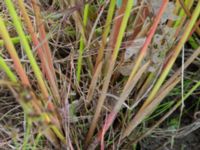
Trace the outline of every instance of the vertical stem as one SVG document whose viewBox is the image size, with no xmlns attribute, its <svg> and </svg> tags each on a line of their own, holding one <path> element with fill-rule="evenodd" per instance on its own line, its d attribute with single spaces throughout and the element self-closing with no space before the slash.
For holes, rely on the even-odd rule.
<svg viewBox="0 0 200 150">
<path fill-rule="evenodd" d="M 20 38 L 21 43 L 27 55 L 29 60 L 30 60 L 30 63 L 33 69 L 33 71 L 38 81 L 40 87 L 45 98 L 46 100 L 49 96 L 44 80 L 43 79 L 43 77 L 41 71 L 34 57 L 30 47 L 23 30 L 22 27 L 22 25 L 20 19 L 17 14 L 15 10 L 14 6 L 11 0 L 5 0 L 6 5 L 12 18 L 14 25 L 18 34 Z"/>
<path fill-rule="evenodd" d="M 37 50 L 37 52 L 41 61 L 41 66 L 44 71 L 44 73 L 46 76 L 50 84 L 52 92 L 54 97 L 58 102 L 59 104 L 60 100 L 60 97 L 59 92 L 56 81 L 55 73 L 52 62 L 53 60 L 51 59 L 51 53 L 49 51 L 51 50 L 44 48 L 42 49 L 42 48 L 35 32 L 33 26 L 25 8 L 24 3 L 22 0 L 18 0 L 19 7 L 22 13 L 24 20 L 25 24 L 26 23 L 28 31 L 31 36 L 31 38 L 35 47 Z M 45 52 L 42 50 L 44 49 L 50 53 L 49 55 L 50 55 L 49 57 L 45 57 L 47 56 Z M 45 43 L 46 47 L 47 47 L 48 43 Z M 44 47 L 45 47 L 44 44 L 41 45 Z M 51 63 L 48 62 L 50 61 Z M 43 29 L 42 30 L 43 32 Z"/>
<path fill-rule="evenodd" d="M 119 32 L 116 42 L 113 52 L 113 53 L 111 57 L 109 66 L 108 71 L 107 73 L 103 84 L 102 93 L 99 98 L 98 101 L 96 108 L 96 111 L 93 119 L 89 130 L 87 136 L 86 141 L 86 145 L 90 142 L 91 138 L 93 135 L 95 129 L 97 125 L 98 119 L 100 115 L 100 114 L 104 101 L 106 97 L 106 93 L 108 89 L 110 80 L 117 56 L 118 56 L 119 49 L 124 35 L 125 30 L 127 26 L 128 20 L 131 13 L 131 9 L 133 5 L 133 0 L 128 0 L 126 4 L 126 8 L 125 13 L 123 17 L 123 18 Z"/>
<path fill-rule="evenodd" d="M 176 47 L 175 47 L 173 55 L 172 54 L 171 58 L 166 65 L 164 70 L 160 76 L 160 77 L 156 83 L 154 87 L 146 100 L 143 105 L 140 109 L 138 113 L 136 115 L 131 121 L 128 125 L 124 132 L 123 137 L 124 139 L 127 135 L 128 137 L 132 131 L 144 118 L 145 117 L 141 118 L 141 116 L 139 121 L 134 118 L 136 118 L 140 116 L 140 111 L 141 113 L 144 109 L 145 111 L 149 105 L 154 99 L 156 94 L 159 90 L 162 84 L 166 78 L 180 52 L 182 47 L 186 41 L 197 19 L 200 13 L 200 1 L 198 1 L 198 3 L 194 11 L 191 19 L 187 25 L 185 31 Z M 154 106 L 155 108 L 158 104 Z"/>
<path fill-rule="evenodd" d="M 30 86 L 30 83 L 28 78 L 24 70 L 17 53 L 15 48 L 10 37 L 5 25 L 4 21 L 3 20 L 0 15 L 0 23 L 1 37 L 2 37 L 5 44 L 6 48 L 8 51 L 10 55 L 14 62 L 14 66 L 16 71 L 20 78 L 23 84 L 27 86 Z"/>
<path fill-rule="evenodd" d="M 80 41 L 79 54 L 77 67 L 76 78 L 77 76 L 77 81 L 79 82 L 81 77 L 82 63 L 83 58 L 83 54 L 85 46 L 83 36 L 81 35 Z M 85 28 L 87 24 L 88 16 L 89 8 L 89 4 L 86 4 L 84 9 L 83 22 L 83 26 L 85 32 Z"/>
</svg>

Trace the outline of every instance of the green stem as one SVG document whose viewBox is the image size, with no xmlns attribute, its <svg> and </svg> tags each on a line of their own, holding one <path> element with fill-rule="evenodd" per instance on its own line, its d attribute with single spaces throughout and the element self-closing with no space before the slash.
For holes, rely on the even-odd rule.
<svg viewBox="0 0 200 150">
<path fill-rule="evenodd" d="M 6 48 L 12 59 L 14 63 L 14 68 L 17 73 L 19 76 L 23 85 L 30 86 L 30 83 L 25 71 L 23 68 L 22 63 L 21 65 L 20 58 L 18 56 L 17 52 L 13 44 L 9 34 L 7 30 L 6 26 L 3 20 L 0 15 L 0 32 L 1 30 L 0 34 L 4 42 Z"/>
<path fill-rule="evenodd" d="M 143 108 L 149 104 L 153 99 L 157 92 L 167 76 L 180 52 L 190 33 L 199 15 L 200 11 L 200 1 L 199 1 L 195 10 L 190 21 L 187 26 L 183 35 L 177 46 L 175 47 L 174 52 L 171 58 L 167 64 L 166 64 L 165 68 L 157 82 L 147 99 L 144 104 L 142 108 Z"/>
<path fill-rule="evenodd" d="M 12 38 L 11 39 L 13 44 L 18 44 L 20 42 L 20 38 L 18 37 L 14 37 Z M 0 40 L 0 46 L 3 46 L 5 44 L 3 40 Z M 30 41 L 31 40 L 30 36 L 26 36 L 26 38 Z"/>
<path fill-rule="evenodd" d="M 14 25 L 18 34 L 20 38 L 21 43 L 27 55 L 34 72 L 35 75 L 38 81 L 40 87 L 44 96 L 46 97 L 44 98 L 48 98 L 48 94 L 49 95 L 44 81 L 42 75 L 41 71 L 34 57 L 30 47 L 28 41 L 22 28 L 22 25 L 20 19 L 17 14 L 14 7 L 13 2 L 10 0 L 5 0 L 6 5 L 12 18 Z"/>
<path fill-rule="evenodd" d="M 83 56 L 84 48 L 85 46 L 83 37 L 82 35 L 80 39 L 79 54 L 77 67 L 76 78 L 77 76 L 77 80 L 79 83 L 81 76 L 82 64 Z M 83 23 L 83 25 L 84 31 L 87 24 L 88 18 L 89 8 L 89 4 L 86 4 L 84 10 Z"/>
<path fill-rule="evenodd" d="M 106 21 L 103 33 L 100 47 L 98 51 L 98 55 L 96 61 L 95 67 L 92 79 L 88 92 L 87 97 L 88 105 L 92 99 L 93 94 L 96 86 L 98 77 L 100 76 L 100 72 L 102 68 L 102 62 L 104 51 L 104 49 L 106 45 L 106 41 L 107 37 L 110 32 L 111 24 L 114 13 L 115 8 L 115 4 L 116 0 L 111 0 L 111 3 L 110 1 L 108 12 Z"/>
<path fill-rule="evenodd" d="M 198 17 L 200 12 L 200 1 L 198 1 L 198 3 L 194 11 L 191 19 L 187 26 L 183 35 L 176 47 L 175 46 L 174 52 L 167 64 L 166 64 L 164 69 L 160 76 L 160 77 L 154 87 L 146 100 L 136 115 L 130 122 L 124 132 L 122 138 L 126 138 L 125 137 L 130 135 L 130 133 L 134 130 L 137 125 L 141 123 L 144 118 L 144 116 L 147 116 L 150 112 L 147 111 L 152 110 L 152 108 L 148 108 L 148 106 L 151 107 L 155 108 L 157 107 L 159 103 L 155 101 L 154 100 L 154 99 L 162 84 L 166 78 L 180 52 L 190 33 Z"/>
<path fill-rule="evenodd" d="M 37 150 L 37 145 L 38 145 L 40 140 L 42 136 L 42 135 L 39 131 L 38 135 L 37 135 L 35 140 L 34 143 L 32 150 Z"/>
<path fill-rule="evenodd" d="M 131 13 L 131 11 L 133 4 L 133 0 L 128 0 L 128 1 L 125 6 L 125 11 L 118 35 L 114 49 L 111 57 L 108 70 L 106 74 L 105 79 L 103 84 L 102 93 L 99 98 L 98 101 L 98 105 L 97 103 L 95 114 L 90 127 L 89 131 L 87 135 L 86 141 L 86 145 L 88 144 L 94 132 L 97 125 L 98 119 L 100 115 L 102 107 L 106 97 L 106 95 L 109 85 L 112 74 L 116 59 L 118 55 L 122 40 L 124 36 L 124 33 L 126 29 L 129 17 Z"/>
<path fill-rule="evenodd" d="M 25 133 L 24 138 L 22 149 L 23 150 L 27 150 L 28 149 L 27 146 L 28 143 L 31 130 L 32 122 L 30 118 L 28 118 L 27 114 L 23 114 L 26 116 L 24 117 L 26 121 L 26 129 Z"/>
<path fill-rule="evenodd" d="M 16 83 L 17 82 L 17 78 L 13 72 L 12 72 L 10 68 L 6 63 L 2 57 L 0 55 L 0 68 L 5 71 L 6 75 L 8 76 L 11 81 Z"/>
<path fill-rule="evenodd" d="M 197 49 L 199 46 L 199 45 L 196 41 L 192 35 L 188 40 L 189 44 L 191 45 L 193 49 Z"/>
<path fill-rule="evenodd" d="M 176 19 L 176 23 L 175 21 L 174 27 L 178 27 L 182 21 L 182 18 L 186 15 L 184 10 L 182 7 L 181 10 L 178 16 L 180 17 L 177 21 Z M 188 6 L 190 3 L 190 6 L 193 2 L 193 0 L 186 0 L 185 2 L 185 6 Z"/>
</svg>

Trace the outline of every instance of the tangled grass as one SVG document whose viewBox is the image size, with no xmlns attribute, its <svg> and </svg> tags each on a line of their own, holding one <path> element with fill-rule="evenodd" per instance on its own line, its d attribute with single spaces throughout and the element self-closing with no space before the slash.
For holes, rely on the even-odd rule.
<svg viewBox="0 0 200 150">
<path fill-rule="evenodd" d="M 200 32 L 199 25 L 200 1 L 192 0 L 179 0 L 175 1 L 163 0 L 107 0 L 96 1 L 66 0 L 47 0 L 39 1 L 5 0 L 0 2 L 0 77 L 0 146 L 4 149 L 96 149 L 136 149 L 138 144 L 142 142 L 144 138 L 151 134 L 177 136 L 189 134 L 188 130 L 195 130 L 200 127 L 197 120 L 184 128 L 181 123 L 187 111 L 194 110 L 195 117 L 198 121 L 200 75 L 199 77 L 200 57 L 199 38 Z M 175 131 L 166 131 L 160 127 L 165 120 L 174 120 L 169 126 L 174 127 Z M 193 105 L 185 103 L 192 98 Z M 170 117 L 175 112 L 176 118 Z"/>
</svg>

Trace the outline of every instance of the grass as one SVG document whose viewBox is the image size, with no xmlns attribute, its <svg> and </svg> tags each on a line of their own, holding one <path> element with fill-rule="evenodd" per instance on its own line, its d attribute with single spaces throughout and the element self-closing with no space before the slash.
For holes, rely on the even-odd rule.
<svg viewBox="0 0 200 150">
<path fill-rule="evenodd" d="M 87 145 L 92 136 L 97 125 L 98 118 L 99 118 L 102 107 L 106 96 L 106 91 L 108 90 L 109 84 L 111 77 L 114 66 L 119 50 L 122 41 L 123 35 L 124 33 L 127 25 L 129 16 L 130 16 L 131 10 L 133 3 L 134 2 L 130 0 L 128 1 L 127 1 L 126 5 L 124 14 L 120 29 L 118 35 L 111 58 L 111 61 L 110 59 L 108 70 L 104 80 L 105 80 L 103 84 L 102 90 L 102 94 L 100 96 L 97 104 L 95 113 L 94 118 L 91 124 L 89 131 L 87 135 L 86 143 Z M 120 6 L 123 7 L 125 6 Z"/>
<path fill-rule="evenodd" d="M 77 71 L 76 75 L 77 77 L 77 81 L 80 82 L 81 73 L 82 67 L 82 59 L 84 58 L 82 58 L 84 50 L 84 41 L 82 35 L 80 39 L 80 40 L 79 55 L 77 67 Z M 89 4 L 86 4 L 84 8 L 83 23 L 84 32 L 86 32 L 86 28 L 88 16 L 89 10 Z"/>
<path fill-rule="evenodd" d="M 11 81 L 16 83 L 17 82 L 17 78 L 14 73 L 10 70 L 9 66 L 7 65 L 2 57 L 0 57 L 0 66 L 3 71 L 4 69 L 4 71 L 8 77 Z"/>
<path fill-rule="evenodd" d="M 20 43 L 20 38 L 18 37 L 14 37 L 12 38 L 11 39 L 13 44 L 16 44 Z M 0 40 L 0 46 L 3 46 L 4 45 L 4 41 L 2 40 Z M 26 36 L 27 39 L 30 40 L 30 36 Z"/>
<path fill-rule="evenodd" d="M 194 12 L 193 16 L 191 20 L 186 28 L 186 29 L 180 41 L 176 47 L 175 46 L 174 52 L 171 58 L 165 67 L 166 68 L 162 73 L 160 77 L 152 90 L 150 94 L 143 105 L 141 109 L 142 112 L 148 104 L 150 104 L 153 99 L 155 95 L 155 93 L 157 93 L 160 87 L 164 81 L 176 59 L 181 50 L 181 49 L 183 46 L 183 45 L 187 39 L 195 23 L 200 12 L 200 2 L 199 2 Z M 128 136 L 130 133 L 134 128 L 137 124 L 135 122 L 139 123 L 137 116 L 136 119 L 137 117 L 136 121 L 134 120 L 131 121 L 128 127 L 125 131 L 124 136 Z M 142 118 L 141 116 L 138 118 Z"/>
<path fill-rule="evenodd" d="M 22 26 L 19 18 L 16 12 L 13 4 L 11 0 L 6 0 L 5 3 L 7 7 L 11 17 L 12 17 L 13 23 L 20 38 L 20 40 L 25 51 L 27 55 L 34 72 L 37 79 L 42 92 L 44 94 L 45 98 L 48 98 L 48 93 L 43 77 L 39 67 L 32 53 L 31 49 L 24 32 L 22 28 Z"/>
<path fill-rule="evenodd" d="M 28 149 L 60 149 L 64 147 L 68 149 L 121 149 L 138 148 L 138 142 L 142 143 L 144 138 L 148 136 L 165 121 L 179 115 L 176 120 L 177 124 L 174 134 L 178 134 L 180 128 L 185 125 L 180 121 L 186 116 L 185 112 L 192 113 L 192 109 L 182 105 L 190 96 L 194 96 L 194 103 L 191 107 L 195 107 L 195 112 L 199 111 L 199 102 L 196 97 L 200 85 L 198 71 L 200 66 L 199 59 L 200 50 L 198 37 L 200 32 L 199 27 L 200 2 L 185 0 L 174 1 L 162 0 L 155 2 L 135 1 L 131 0 L 89 1 L 85 3 L 78 1 L 59 1 L 55 0 L 51 2 L 31 0 L 30 2 L 5 0 L 1 2 L 0 23 L 0 98 L 0 114 L 4 114 L 0 119 L 0 127 L 3 127 L 0 136 L 3 140 L 0 144 L 7 148 Z M 7 129 L 9 117 L 15 120 Z M 134 53 L 130 58 L 126 59 L 128 50 Z M 21 114 L 17 120 L 16 110 Z M 137 42 L 141 39 L 145 39 L 143 43 Z M 9 109 L 17 106 L 21 109 Z M 174 111 L 181 107 L 182 111 Z M 173 10 L 168 8 L 173 5 Z M 184 46 L 184 52 L 180 53 Z"/>
</svg>

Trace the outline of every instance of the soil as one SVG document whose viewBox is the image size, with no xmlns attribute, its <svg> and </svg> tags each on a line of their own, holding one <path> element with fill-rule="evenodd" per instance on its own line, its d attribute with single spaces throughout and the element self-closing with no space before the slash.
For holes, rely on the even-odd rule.
<svg viewBox="0 0 200 150">
<path fill-rule="evenodd" d="M 173 138 L 169 139 L 152 138 L 150 137 L 146 138 L 145 142 L 141 144 L 141 150 L 200 150 L 200 129 L 197 129 L 197 130 L 191 133 L 184 137 L 180 138 L 175 138 L 173 143 Z"/>
</svg>

